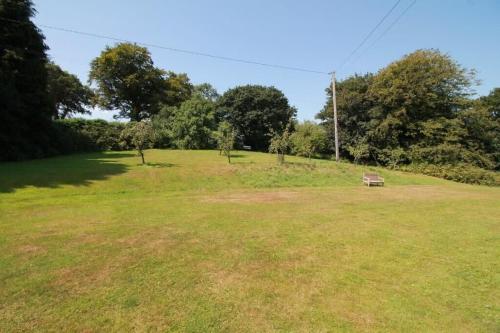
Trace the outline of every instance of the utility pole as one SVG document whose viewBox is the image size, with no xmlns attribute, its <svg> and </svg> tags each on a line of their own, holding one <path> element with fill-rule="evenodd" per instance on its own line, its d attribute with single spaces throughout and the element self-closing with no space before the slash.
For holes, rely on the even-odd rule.
<svg viewBox="0 0 500 333">
<path fill-rule="evenodd" d="M 335 71 L 334 71 L 330 74 L 332 74 L 332 99 L 333 103 L 334 121 L 334 125 L 335 145 L 335 158 L 338 163 L 339 160 L 339 151 L 338 130 L 337 110 L 336 101 L 336 96 L 335 75 Z"/>
</svg>

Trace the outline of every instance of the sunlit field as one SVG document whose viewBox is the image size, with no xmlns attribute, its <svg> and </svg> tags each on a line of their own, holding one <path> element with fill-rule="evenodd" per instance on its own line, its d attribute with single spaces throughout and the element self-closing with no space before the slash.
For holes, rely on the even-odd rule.
<svg viewBox="0 0 500 333">
<path fill-rule="evenodd" d="M 435 178 L 343 163 L 288 157 L 286 165 L 278 166 L 274 155 L 236 151 L 231 164 L 216 151 L 189 151 L 147 150 L 145 166 L 134 152 L 91 153 L 0 165 L 0 332 L 36 330 L 40 331 L 121 332 L 131 331 L 246 332 L 282 331 L 287 332 L 366 331 L 437 332 L 498 332 L 500 328 L 500 188 L 459 184 Z M 360 181 L 363 171 L 377 171 L 386 181 L 386 187 L 364 187 Z"/>
</svg>

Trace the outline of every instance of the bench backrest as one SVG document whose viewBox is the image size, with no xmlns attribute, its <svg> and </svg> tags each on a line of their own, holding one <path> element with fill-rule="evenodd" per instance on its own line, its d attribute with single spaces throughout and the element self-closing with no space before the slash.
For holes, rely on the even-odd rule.
<svg viewBox="0 0 500 333">
<path fill-rule="evenodd" d="M 363 177 L 371 179 L 375 179 L 375 180 L 380 178 L 378 174 L 372 173 L 364 173 Z"/>
</svg>

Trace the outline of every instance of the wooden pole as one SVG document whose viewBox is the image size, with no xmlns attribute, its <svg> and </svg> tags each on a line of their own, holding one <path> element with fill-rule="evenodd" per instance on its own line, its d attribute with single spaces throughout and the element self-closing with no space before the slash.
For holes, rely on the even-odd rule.
<svg viewBox="0 0 500 333">
<path fill-rule="evenodd" d="M 336 82 L 335 76 L 335 72 L 332 72 L 332 99 L 333 103 L 334 121 L 334 125 L 335 145 L 335 159 L 338 163 L 339 159 L 339 149 L 338 130 L 337 107 L 336 102 L 336 91 L 335 80 Z"/>
</svg>

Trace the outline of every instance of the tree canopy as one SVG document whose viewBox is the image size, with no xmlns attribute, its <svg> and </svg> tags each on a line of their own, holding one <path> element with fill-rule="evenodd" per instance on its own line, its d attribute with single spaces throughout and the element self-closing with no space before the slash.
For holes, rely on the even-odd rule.
<svg viewBox="0 0 500 333">
<path fill-rule="evenodd" d="M 142 164 L 145 164 L 144 150 L 153 146 L 154 140 L 154 130 L 150 120 L 144 120 L 139 122 L 130 122 L 122 131 L 120 137 L 124 145 L 134 147 L 138 153 L 141 158 Z"/>
<path fill-rule="evenodd" d="M 338 106 L 341 149 L 343 156 L 359 161 L 372 161 L 392 166 L 413 162 L 420 163 L 448 164 L 467 163 L 489 169 L 498 167 L 498 138 L 498 123 L 494 121 L 494 97 L 485 97 L 476 102 L 471 101 L 472 85 L 475 81 L 474 71 L 466 70 L 447 55 L 435 50 L 418 50 L 389 65 L 375 74 L 355 75 L 338 83 Z M 318 115 L 328 132 L 329 137 L 333 137 L 331 91 L 327 89 L 328 100 L 324 108 Z"/>
<path fill-rule="evenodd" d="M 296 155 L 308 157 L 310 159 L 314 155 L 320 152 L 325 150 L 328 140 L 325 129 L 321 126 L 313 122 L 309 121 L 305 121 L 296 125 L 295 126 L 295 131 L 291 135 L 290 139 L 292 148 L 292 153 L 296 154 Z"/>
<path fill-rule="evenodd" d="M 107 109 L 119 109 L 121 118 L 128 118 L 134 121 L 138 121 L 158 112 L 160 97 L 165 88 L 165 72 L 155 67 L 147 49 L 131 43 L 122 43 L 112 47 L 107 47 L 100 55 L 92 61 L 88 82 L 97 84 L 96 96 L 98 105 Z"/>
<path fill-rule="evenodd" d="M 51 127 L 51 118 L 52 114 L 46 92 L 47 84 L 47 73 L 45 68 L 47 61 L 46 51 L 47 47 L 44 42 L 44 37 L 30 19 L 35 13 L 31 0 L 2 0 L 0 4 L 0 70 L 0 144 L 2 148 L 0 152 L 0 160 L 11 160 L 44 156 L 51 153 L 51 138 L 53 133 Z"/>
<path fill-rule="evenodd" d="M 54 118 L 59 119 L 64 119 L 79 114 L 91 114 L 89 108 L 92 104 L 93 91 L 90 88 L 82 84 L 76 76 L 63 70 L 57 65 L 50 61 L 47 65 L 48 80 L 47 89 L 49 100 L 51 104 Z"/>
<path fill-rule="evenodd" d="M 286 97 L 281 91 L 273 87 L 268 87 L 257 85 L 247 85 L 230 89 L 223 94 L 218 101 L 218 105 L 221 111 L 221 118 L 231 123 L 243 138 L 244 144 L 252 147 L 252 149 L 264 151 L 268 149 L 270 139 L 272 132 L 282 132 L 286 126 L 296 114 L 296 109 L 290 106 Z"/>
<path fill-rule="evenodd" d="M 199 96 L 193 96 L 192 98 L 184 102 L 178 107 L 164 107 L 158 115 L 153 118 L 155 126 L 167 137 L 170 144 L 177 148 L 186 149 L 204 149 L 214 147 L 215 141 L 211 133 L 218 127 L 215 120 L 215 106 L 213 102 L 204 99 Z"/>
</svg>

